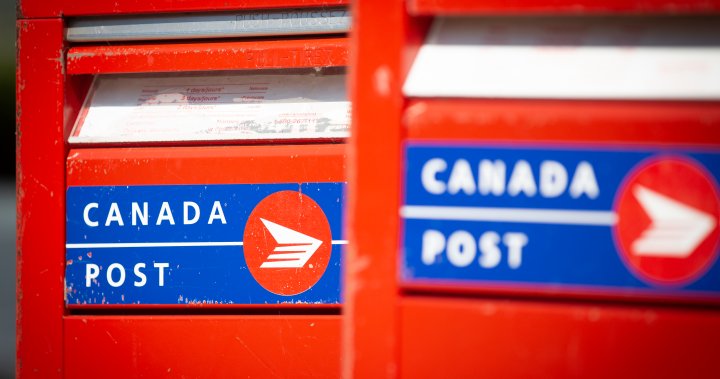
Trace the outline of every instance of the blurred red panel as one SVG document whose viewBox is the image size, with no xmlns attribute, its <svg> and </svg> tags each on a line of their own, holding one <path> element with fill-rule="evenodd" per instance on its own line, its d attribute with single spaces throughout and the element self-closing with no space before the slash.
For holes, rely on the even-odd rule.
<svg viewBox="0 0 720 379">
<path fill-rule="evenodd" d="M 590 143 L 641 144 L 662 144 L 666 143 L 716 146 L 720 145 L 720 108 L 715 102 L 609 101 L 509 100 L 438 99 L 434 100 L 413 100 L 407 108 L 404 121 L 408 128 L 408 138 L 414 139 L 473 140 L 521 143 L 532 141 L 551 141 L 563 143 L 580 142 Z"/>
<path fill-rule="evenodd" d="M 720 9 L 720 1 L 712 0 L 563 0 L 495 0 L 485 1 L 463 0 L 410 0 L 408 4 L 409 13 L 427 15 L 433 14 L 456 15 L 466 15 L 470 14 L 485 15 L 495 15 L 586 14 L 667 14 L 690 13 L 717 13 Z"/>
<path fill-rule="evenodd" d="M 411 297 L 401 299 L 401 378 L 474 378 L 478 377 L 505 378 L 545 377 L 552 378 L 708 378 L 720 376 L 720 368 L 717 363 L 717 342 L 720 338 L 720 309 L 654 307 L 638 305 L 581 304 L 516 300 L 493 300 Z"/>
</svg>

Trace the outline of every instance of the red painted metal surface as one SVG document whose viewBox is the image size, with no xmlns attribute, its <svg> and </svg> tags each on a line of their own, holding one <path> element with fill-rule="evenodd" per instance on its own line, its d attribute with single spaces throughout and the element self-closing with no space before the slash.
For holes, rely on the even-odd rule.
<svg viewBox="0 0 720 379">
<path fill-rule="evenodd" d="M 75 149 L 70 151 L 67 164 L 67 186 L 91 185 L 212 184 L 322 182 L 345 181 L 345 144 L 326 144 L 320 145 L 242 146 L 189 147 L 111 148 Z"/>
<path fill-rule="evenodd" d="M 540 301 L 553 301 L 557 299 L 562 299 L 566 301 L 580 300 L 589 301 L 615 302 L 619 304 L 651 303 L 658 304 L 672 304 L 676 306 L 697 306 L 702 305 L 714 307 L 720 306 L 720 299 L 703 294 L 684 294 L 678 295 L 656 294 L 648 291 L 628 290 L 610 290 L 596 287 L 575 285 L 571 286 L 561 286 L 551 283 L 543 284 L 491 283 L 471 283 L 456 281 L 423 281 L 419 280 L 409 284 L 402 285 L 403 295 L 412 297 L 418 294 L 441 296 L 478 296 L 531 297 Z M 574 253 L 582 254 L 582 249 L 578 248 Z"/>
<path fill-rule="evenodd" d="M 221 42 L 182 44 L 82 47 L 70 49 L 66 68 L 62 18 L 18 21 L 18 174 L 18 269 L 17 377 L 210 377 L 338 377 L 340 373 L 340 346 L 341 316 L 308 313 L 329 311 L 307 310 L 307 315 L 260 315 L 274 310 L 250 310 L 251 315 L 230 315 L 226 309 L 221 316 L 190 314 L 167 316 L 136 316 L 125 308 L 114 308 L 101 315 L 65 316 L 63 293 L 65 225 L 65 191 L 68 185 L 307 182 L 342 181 L 345 177 L 345 146 L 341 144 L 309 145 L 207 146 L 203 147 L 93 148 L 71 150 L 68 157 L 66 139 L 94 73 L 112 73 L 343 66 L 348 62 L 346 38 L 289 39 L 281 41 Z M 20 4 L 21 17 L 55 17 L 73 15 L 295 7 L 347 4 L 346 0 L 273 0 L 234 2 L 198 1 L 168 1 L 60 2 L 28 0 Z M 170 314 L 158 308 L 142 312 Z"/>
<path fill-rule="evenodd" d="M 349 378 L 392 378 L 398 375 L 399 342 L 396 338 L 398 327 L 397 236 L 400 186 L 400 142 L 404 132 L 399 128 L 404 102 L 401 95 L 401 85 L 427 29 L 427 20 L 411 20 L 406 16 L 403 2 L 383 3 L 360 1 L 353 4 L 353 28 L 350 66 L 352 71 L 349 84 L 352 107 L 353 132 L 350 140 L 348 178 L 348 228 L 349 244 L 346 252 L 345 295 L 343 337 L 343 376 Z"/>
<path fill-rule="evenodd" d="M 484 1 L 464 0 L 408 0 L 408 9 L 410 13 L 426 15 L 435 14 L 457 15 L 480 14 L 486 15 L 551 14 L 668 14 L 713 13 L 720 12 L 720 1 L 714 0 L 565 0 L 497 0 Z"/>
<path fill-rule="evenodd" d="M 64 287 L 63 283 L 65 228 L 64 203 L 65 199 L 64 166 L 65 152 L 63 122 L 64 77 L 61 71 L 63 63 L 63 24 L 61 19 L 46 20 L 18 20 L 17 118 L 17 299 L 17 356 L 16 371 L 19 378 L 45 378 L 60 377 L 62 365 L 62 324 Z"/>
<path fill-rule="evenodd" d="M 69 49 L 67 57 L 67 69 L 69 74 L 127 73 L 142 72 L 173 72 L 192 71 L 315 67 L 346 66 L 348 59 L 348 46 L 347 38 L 328 38 L 224 42 L 175 43 L 157 44 L 144 44 L 97 46 L 79 46 Z"/>
<path fill-rule="evenodd" d="M 400 361 L 402 378 L 436 377 L 459 378 L 484 377 L 520 378 L 535 377 L 568 378 L 582 377 L 587 378 L 711 378 L 720 376 L 716 355 L 717 342 L 720 337 L 720 309 L 654 307 L 637 305 L 629 306 L 607 304 L 544 302 L 520 300 L 466 299 L 416 297 L 402 299 L 400 322 L 401 326 L 402 352 Z"/>
<path fill-rule="evenodd" d="M 712 102 L 653 102 L 591 101 L 486 100 L 440 99 L 436 100 L 412 100 L 405 113 L 404 122 L 408 130 L 408 138 L 423 140 L 441 139 L 446 140 L 465 139 L 482 140 L 486 142 L 507 142 L 518 143 L 536 141 L 558 143 L 611 144 L 615 146 L 625 144 L 659 144 L 720 146 L 720 105 Z"/>
<path fill-rule="evenodd" d="M 399 2 L 387 3 L 382 7 L 378 3 L 358 1 L 353 4 L 353 54 L 351 62 L 354 72 L 349 84 L 352 107 L 352 130 L 349 167 L 347 203 L 349 225 L 348 236 L 349 244 L 346 251 L 345 294 L 345 315 L 343 331 L 343 376 L 347 378 L 390 378 L 396 376 L 399 348 L 397 339 L 397 281 L 395 277 L 397 266 L 393 257 L 396 251 L 398 219 L 395 215 L 399 202 L 399 149 L 400 131 L 397 126 L 401 113 L 400 88 L 402 80 L 398 75 L 401 59 L 400 47 L 404 42 L 403 29 L 406 24 Z M 371 24 L 380 8 L 384 9 L 382 29 Z M 369 17 L 368 22 L 357 22 Z"/>
<path fill-rule="evenodd" d="M 176 316 L 73 316 L 64 318 L 64 326 L 67 336 L 64 344 L 66 377 L 78 379 L 85 378 L 237 378 L 241 377 L 262 378 L 337 378 L 340 372 L 340 315 L 280 315 L 268 316 L 258 315 L 236 316 Z"/>
<path fill-rule="evenodd" d="M 19 12 L 22 18 L 103 15 L 171 12 L 188 12 L 272 8 L 287 8 L 310 7 L 344 5 L 350 2 L 346 0 L 185 0 L 181 1 L 171 0 L 117 0 L 107 1 L 47 0 L 21 0 L 19 6 Z"/>
<path fill-rule="evenodd" d="M 718 13 L 720 2 L 668 1 L 493 1 L 412 0 L 380 5 L 363 2 L 355 3 L 350 85 L 353 108 L 353 135 L 350 140 L 349 171 L 349 247 L 347 259 L 343 355 L 345 376 L 360 378 L 397 377 L 411 378 L 440 377 L 716 377 L 720 371 L 714 364 L 714 343 L 720 336 L 720 310 L 715 303 L 704 308 L 678 301 L 671 306 L 662 298 L 610 298 L 600 293 L 569 294 L 560 299 L 552 289 L 524 288 L 520 290 L 469 287 L 450 283 L 443 287 L 418 285 L 403 287 L 398 284 L 399 234 L 399 201 L 401 195 L 402 143 L 408 140 L 474 141 L 482 143 L 518 145 L 541 142 L 549 144 L 580 146 L 693 146 L 696 150 L 720 146 L 720 106 L 711 102 L 496 100 L 442 99 L 407 99 L 399 89 L 430 16 L 449 14 L 522 15 Z M 484 299 L 491 290 L 493 299 Z M 382 20 L 384 28 L 374 27 Z"/>
</svg>

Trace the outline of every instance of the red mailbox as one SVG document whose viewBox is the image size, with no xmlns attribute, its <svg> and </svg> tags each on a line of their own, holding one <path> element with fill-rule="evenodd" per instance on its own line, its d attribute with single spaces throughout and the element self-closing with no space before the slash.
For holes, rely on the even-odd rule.
<svg viewBox="0 0 720 379">
<path fill-rule="evenodd" d="M 488 2 L 414 0 L 381 6 L 361 1 L 354 8 L 353 133 L 348 210 L 349 242 L 343 372 L 349 377 L 639 377 L 718 376 L 713 347 L 720 333 L 718 244 L 720 240 L 720 136 L 718 2 L 558 1 Z"/>
<path fill-rule="evenodd" d="M 349 15 L 345 1 L 288 1 L 234 2 L 102 1 L 93 3 L 24 1 L 19 5 L 17 99 L 18 123 L 18 254 L 17 377 L 148 377 L 171 376 L 336 377 L 340 374 L 341 264 L 345 240 L 342 223 L 345 180 L 345 142 L 349 129 L 349 104 L 344 91 Z"/>
</svg>

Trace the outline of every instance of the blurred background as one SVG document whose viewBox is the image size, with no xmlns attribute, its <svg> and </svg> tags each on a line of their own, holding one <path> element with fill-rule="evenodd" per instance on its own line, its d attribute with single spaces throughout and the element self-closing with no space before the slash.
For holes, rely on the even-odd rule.
<svg viewBox="0 0 720 379">
<path fill-rule="evenodd" d="M 15 346 L 15 136 L 15 17 L 15 0 L 0 0 L 0 185 L 0 379 L 14 378 Z"/>
</svg>

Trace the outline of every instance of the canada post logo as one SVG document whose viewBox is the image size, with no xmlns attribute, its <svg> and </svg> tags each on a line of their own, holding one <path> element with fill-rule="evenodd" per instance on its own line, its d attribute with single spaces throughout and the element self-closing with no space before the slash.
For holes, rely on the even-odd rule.
<svg viewBox="0 0 720 379">
<path fill-rule="evenodd" d="M 85 298 L 104 303 L 156 303 L 209 301 L 221 303 L 324 302 L 339 302 L 339 256 L 333 255 L 334 245 L 346 244 L 345 240 L 333 240 L 333 230 L 339 236 L 341 232 L 342 183 L 308 183 L 304 184 L 263 184 L 257 185 L 72 187 L 68 190 L 66 288 L 69 304 L 84 304 Z"/>
<path fill-rule="evenodd" d="M 257 205 L 248 218 L 244 234 L 244 253 L 248 268 L 257 282 L 270 292 L 280 295 L 295 295 L 307 291 L 321 278 L 327 267 L 330 259 L 332 239 L 330 228 L 326 216 L 318 204 L 308 196 L 296 191 L 281 191 L 268 196 Z"/>
</svg>

